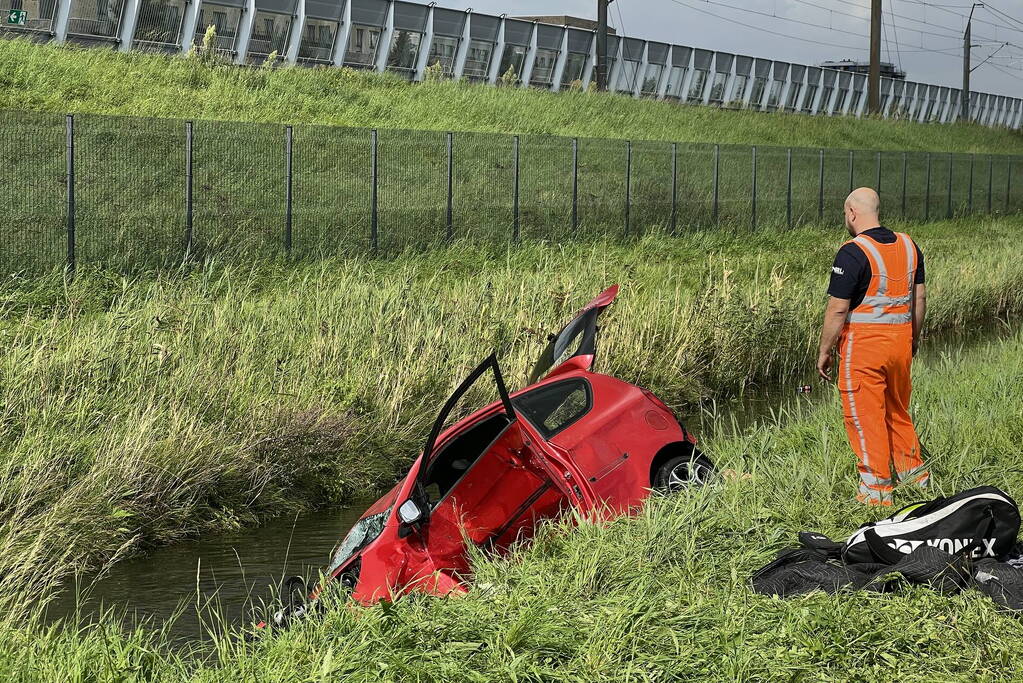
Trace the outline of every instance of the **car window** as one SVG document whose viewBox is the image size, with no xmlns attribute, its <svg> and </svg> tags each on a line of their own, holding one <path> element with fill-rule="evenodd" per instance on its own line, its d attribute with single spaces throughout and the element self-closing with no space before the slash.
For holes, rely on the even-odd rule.
<svg viewBox="0 0 1023 683">
<path fill-rule="evenodd" d="M 593 407 L 589 382 L 576 378 L 543 386 L 511 399 L 514 405 L 545 438 L 549 439 L 583 417 Z"/>
<path fill-rule="evenodd" d="M 556 335 L 552 336 L 530 374 L 530 383 L 540 380 L 552 370 L 571 358 L 578 355 L 595 354 L 596 321 L 602 309 L 598 308 L 586 311 L 571 321 Z"/>
</svg>

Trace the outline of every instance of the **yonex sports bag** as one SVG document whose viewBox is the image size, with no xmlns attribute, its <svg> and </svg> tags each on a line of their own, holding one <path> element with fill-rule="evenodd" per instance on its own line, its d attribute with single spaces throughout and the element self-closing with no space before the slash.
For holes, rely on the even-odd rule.
<svg viewBox="0 0 1023 683">
<path fill-rule="evenodd" d="M 1017 540 L 1021 521 L 1019 507 L 1009 495 L 995 487 L 985 486 L 969 490 L 950 497 L 909 505 L 888 518 L 861 526 L 841 547 L 841 558 L 847 563 L 876 563 L 893 564 L 923 545 L 937 548 L 951 555 L 963 554 L 975 558 L 1002 558 L 1012 549 Z"/>
</svg>

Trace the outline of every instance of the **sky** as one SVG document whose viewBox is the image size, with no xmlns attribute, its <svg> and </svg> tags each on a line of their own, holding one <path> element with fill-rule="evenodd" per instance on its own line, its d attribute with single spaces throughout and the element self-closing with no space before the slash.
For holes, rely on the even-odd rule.
<svg viewBox="0 0 1023 683">
<path fill-rule="evenodd" d="M 869 57 L 870 0 L 615 0 L 610 7 L 610 25 L 627 36 L 805 64 L 844 59 L 865 60 Z M 882 60 L 892 62 L 906 71 L 908 80 L 961 88 L 963 35 L 971 4 L 968 0 L 883 0 Z M 974 10 L 972 64 L 976 66 L 991 54 L 991 60 L 974 70 L 971 77 L 971 90 L 1023 97 L 1023 0 L 996 0 Z M 497 15 L 572 15 L 595 20 L 597 0 L 438 0 L 437 5 Z"/>
</svg>

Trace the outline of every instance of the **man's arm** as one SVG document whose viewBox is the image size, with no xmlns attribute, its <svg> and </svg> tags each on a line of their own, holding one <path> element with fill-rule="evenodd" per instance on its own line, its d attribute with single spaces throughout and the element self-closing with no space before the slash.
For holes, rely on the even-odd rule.
<svg viewBox="0 0 1023 683">
<path fill-rule="evenodd" d="M 846 322 L 849 309 L 850 300 L 831 296 L 826 308 L 821 336 L 817 367 L 820 377 L 827 381 L 831 381 L 830 372 L 833 362 L 833 350 L 837 343 Z"/>
<path fill-rule="evenodd" d="M 918 350 L 920 342 L 920 336 L 925 319 L 927 302 L 926 285 L 922 283 L 914 285 L 914 292 L 912 304 L 912 333 L 913 337 L 912 348 L 912 352 L 915 357 Z"/>
</svg>

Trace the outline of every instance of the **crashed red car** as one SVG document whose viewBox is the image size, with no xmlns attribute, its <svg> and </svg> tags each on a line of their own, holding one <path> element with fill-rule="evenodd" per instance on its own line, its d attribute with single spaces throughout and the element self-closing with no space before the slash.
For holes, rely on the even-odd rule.
<svg viewBox="0 0 1023 683">
<path fill-rule="evenodd" d="M 494 355 L 486 359 L 465 379 L 441 410 L 423 451 L 405 478 L 365 512 L 336 550 L 324 582 L 339 581 L 364 605 L 416 590 L 440 595 L 463 590 L 470 572 L 466 543 L 499 552 L 532 535 L 538 523 L 573 508 L 585 515 L 613 516 L 637 510 L 653 489 L 671 492 L 706 480 L 713 470 L 711 462 L 696 449 L 696 442 L 662 401 L 646 390 L 593 370 L 600 316 L 616 298 L 619 287 L 613 286 L 585 306 L 550 342 L 532 372 L 529 386 L 509 395 Z M 447 419 L 464 395 L 485 380 L 500 398 L 444 429 Z"/>
</svg>

